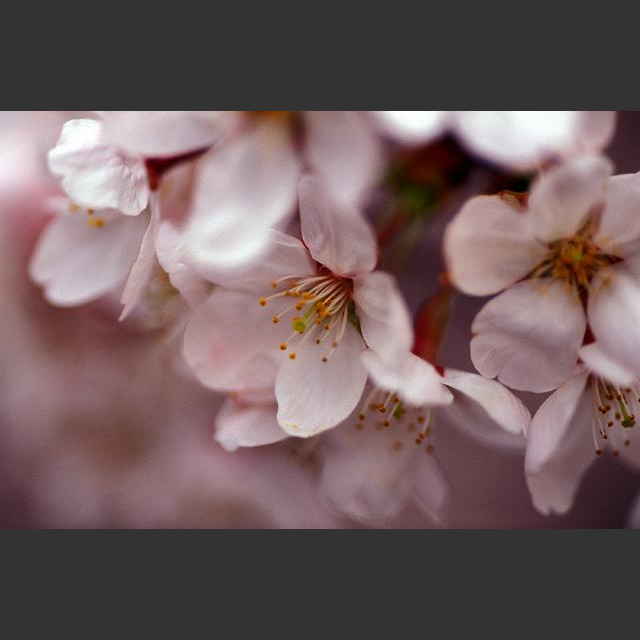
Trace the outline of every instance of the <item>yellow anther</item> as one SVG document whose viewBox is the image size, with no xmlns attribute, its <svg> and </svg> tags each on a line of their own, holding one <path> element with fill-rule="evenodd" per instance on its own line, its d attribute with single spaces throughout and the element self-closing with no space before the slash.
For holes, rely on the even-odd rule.
<svg viewBox="0 0 640 640">
<path fill-rule="evenodd" d="M 290 352 L 289 357 L 291 360 L 295 360 L 296 358 L 296 353 L 291 353 Z"/>
<path fill-rule="evenodd" d="M 266 306 L 267 304 L 267 300 L 265 297 L 261 297 L 260 299 L 259 297 L 259 304 L 262 306 Z"/>
<path fill-rule="evenodd" d="M 288 346 L 286 343 L 281 343 L 279 347 L 280 349 L 280 350 L 284 351 L 287 350 Z"/>
<path fill-rule="evenodd" d="M 272 318 L 272 322 L 275 324 L 277 324 L 279 321 L 280 320 L 279 317 L 274 315 Z"/>
</svg>

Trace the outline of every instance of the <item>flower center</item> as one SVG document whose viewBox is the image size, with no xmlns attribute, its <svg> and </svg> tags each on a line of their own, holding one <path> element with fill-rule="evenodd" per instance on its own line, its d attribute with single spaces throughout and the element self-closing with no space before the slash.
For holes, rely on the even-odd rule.
<svg viewBox="0 0 640 640">
<path fill-rule="evenodd" d="M 593 413 L 592 425 L 595 451 L 597 455 L 601 455 L 607 443 L 611 444 L 613 456 L 619 456 L 619 445 L 630 446 L 629 430 L 636 424 L 636 416 L 640 411 L 640 388 L 636 386 L 624 388 L 618 387 L 599 377 L 592 377 L 590 383 L 592 387 Z"/>
<path fill-rule="evenodd" d="M 532 272 L 532 277 L 550 277 L 563 280 L 579 289 L 586 290 L 598 270 L 617 262 L 620 258 L 604 253 L 593 240 L 595 230 L 594 224 L 590 221 L 573 237 L 558 240 L 549 244 L 549 253 L 543 262 Z"/>
<path fill-rule="evenodd" d="M 101 216 L 96 216 L 94 210 L 90 208 L 88 209 L 82 209 L 74 203 L 70 203 L 68 206 L 68 211 L 72 214 L 77 213 L 81 211 L 85 211 L 87 215 L 87 224 L 92 227 L 97 228 L 102 228 L 106 223 L 105 219 Z"/>
<path fill-rule="evenodd" d="M 357 414 L 357 420 L 354 426 L 356 430 L 363 431 L 368 428 L 389 435 L 391 442 L 390 447 L 392 451 L 399 452 L 409 445 L 422 446 L 426 441 L 425 452 L 430 455 L 434 450 L 434 445 L 427 441 L 432 432 L 433 423 L 431 410 L 424 407 L 414 407 L 404 404 L 395 393 L 374 387 L 362 402 Z"/>
<path fill-rule="evenodd" d="M 271 301 L 283 297 L 294 298 L 294 302 L 272 316 L 272 323 L 277 324 L 291 313 L 296 313 L 290 320 L 292 329 L 292 333 L 286 341 L 280 344 L 280 351 L 288 351 L 290 347 L 298 347 L 313 337 L 315 344 L 319 346 L 330 344 L 329 350 L 324 350 L 321 360 L 326 363 L 338 347 L 345 333 L 347 323 L 351 322 L 357 326 L 357 318 L 352 300 L 353 287 L 351 279 L 342 278 L 328 272 L 313 276 L 300 278 L 295 276 L 287 276 L 271 283 L 273 289 L 280 290 L 269 296 L 259 298 L 260 306 L 267 306 Z M 296 353 L 294 349 L 288 353 L 290 359 L 296 360 Z"/>
</svg>

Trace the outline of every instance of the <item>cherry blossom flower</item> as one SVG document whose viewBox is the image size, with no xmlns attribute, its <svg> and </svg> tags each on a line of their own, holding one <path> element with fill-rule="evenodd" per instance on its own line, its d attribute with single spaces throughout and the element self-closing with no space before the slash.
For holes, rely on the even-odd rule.
<svg viewBox="0 0 640 640">
<path fill-rule="evenodd" d="M 637 467 L 640 463 L 638 443 L 633 444 L 636 422 L 640 414 L 640 381 L 609 357 L 596 342 L 583 347 L 580 353 L 583 363 L 577 366 L 574 374 L 543 403 L 533 417 L 527 436 L 527 448 L 525 462 L 526 479 L 535 507 L 543 514 L 557 513 L 562 515 L 571 508 L 582 476 L 596 458 L 609 450 L 615 458 L 619 456 Z"/>
<path fill-rule="evenodd" d="M 268 248 L 268 230 L 273 227 L 283 229 L 293 216 L 297 199 L 297 183 L 303 172 L 311 170 L 323 180 L 333 199 L 349 207 L 361 207 L 381 175 L 384 162 L 382 145 L 375 129 L 363 114 L 350 111 L 310 111 L 298 112 L 267 111 L 263 112 L 226 112 L 229 134 L 225 143 L 218 146 L 202 160 L 195 191 L 192 215 L 194 226 L 191 241 L 191 251 L 199 253 L 201 261 L 207 260 L 215 267 L 236 267 L 257 257 Z"/>
<path fill-rule="evenodd" d="M 601 150 L 607 145 L 613 134 L 615 123 L 615 113 L 602 111 L 379 111 L 372 114 L 383 131 L 403 143 L 424 144 L 430 142 L 446 132 L 453 132 L 471 152 L 508 169 L 526 171 L 538 168 L 541 163 L 551 158 Z"/>
<path fill-rule="evenodd" d="M 263 388 L 275 357 L 278 363 L 275 391 L 278 404 L 278 423 L 291 435 L 307 437 L 333 427 L 349 415 L 361 396 L 367 374 L 359 355 L 369 346 L 388 361 L 410 348 L 412 333 L 408 311 L 392 276 L 374 270 L 377 259 L 376 243 L 371 229 L 357 210 L 334 202 L 319 178 L 308 176 L 301 178 L 299 189 L 301 229 L 305 245 L 294 237 L 274 230 L 269 233 L 269 251 L 262 259 L 235 271 L 212 269 L 210 262 L 203 264 L 193 257 L 193 268 L 218 286 L 206 303 L 197 308 L 186 329 L 184 355 L 201 382 L 214 389 L 232 391 L 242 388 Z"/>
<path fill-rule="evenodd" d="M 639 263 L 640 231 L 636 211 L 640 203 L 640 175 L 611 176 L 611 163 L 601 156 L 583 156 L 543 173 L 532 188 L 526 207 L 512 194 L 475 197 L 467 203 L 447 228 L 444 247 L 451 279 L 458 288 L 471 295 L 485 295 L 506 291 L 487 303 L 474 320 L 472 327 L 471 356 L 475 366 L 484 376 L 497 378 L 512 388 L 540 392 L 555 389 L 572 374 L 588 321 L 597 340 L 617 361 L 638 374 L 639 366 L 633 355 L 640 344 L 640 284 L 636 276 Z"/>
<path fill-rule="evenodd" d="M 438 462 L 433 443 L 439 414 L 450 424 L 454 424 L 482 440 L 495 438 L 494 432 L 506 432 L 513 438 L 520 438 L 526 432 L 531 416 L 521 401 L 499 383 L 474 374 L 448 369 L 441 376 L 434 367 L 414 354 L 408 353 L 392 367 L 372 351 L 365 351 L 362 357 L 372 382 L 359 407 L 343 425 L 324 436 L 325 453 L 323 457 L 322 488 L 331 503 L 341 511 L 366 524 L 378 524 L 394 518 L 413 498 L 420 508 L 437 522 L 442 522 L 448 491 L 445 475 Z"/>
<path fill-rule="evenodd" d="M 104 112 L 102 120 L 76 119 L 65 123 L 58 143 L 49 153 L 50 170 L 62 179 L 62 186 L 72 200 L 54 207 L 55 216 L 42 235 L 29 266 L 32 279 L 45 288 L 45 295 L 52 304 L 63 306 L 77 305 L 93 300 L 126 283 L 123 294 L 123 319 L 134 309 L 157 270 L 155 245 L 163 196 L 157 191 L 159 178 L 175 163 L 213 143 L 219 134 L 211 118 L 200 112 L 156 112 L 152 115 L 141 112 Z"/>
</svg>

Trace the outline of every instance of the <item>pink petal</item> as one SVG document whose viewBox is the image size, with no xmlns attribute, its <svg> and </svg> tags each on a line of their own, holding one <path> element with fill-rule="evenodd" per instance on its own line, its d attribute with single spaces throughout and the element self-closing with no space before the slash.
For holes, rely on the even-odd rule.
<svg viewBox="0 0 640 640">
<path fill-rule="evenodd" d="M 332 195 L 337 201 L 356 206 L 363 204 L 372 189 L 380 179 L 384 168 L 383 155 L 381 144 L 371 125 L 361 113 L 349 111 L 306 111 L 305 118 L 307 137 L 306 151 L 311 169 L 321 177 Z"/>
<path fill-rule="evenodd" d="M 532 228 L 536 236 L 542 241 L 549 242 L 574 235 L 586 221 L 588 214 L 605 201 L 605 191 L 612 169 L 612 163 L 603 156 L 591 155 L 578 157 L 546 172 L 542 173 L 532 188 L 529 200 L 529 207 L 532 218 Z"/>
<path fill-rule="evenodd" d="M 272 282 L 288 276 L 301 277 L 316 274 L 316 265 L 305 246 L 297 238 L 273 229 L 264 231 L 265 242 L 259 257 L 234 267 L 220 265 L 217 261 L 209 260 L 209 254 L 203 251 L 197 240 L 198 225 L 194 225 L 185 241 L 184 260 L 208 281 L 228 288 L 264 294 L 273 293 Z"/>
<path fill-rule="evenodd" d="M 352 276 L 369 272 L 373 270 L 377 261 L 377 243 L 371 227 L 358 210 L 335 202 L 329 193 L 326 185 L 318 178 L 307 175 L 300 179 L 298 188 L 300 201 L 300 216 L 302 237 L 313 258 L 337 275 Z"/>
<path fill-rule="evenodd" d="M 126 218 L 113 211 L 104 212 L 98 211 L 95 216 L 109 218 L 103 227 L 98 228 L 88 224 L 87 216 L 80 212 L 55 218 L 42 233 L 32 257 L 29 269 L 31 278 L 45 289 L 45 296 L 50 303 L 59 306 L 73 306 L 82 304 L 98 298 L 122 284 L 135 258 L 146 224 L 146 217 Z"/>
<path fill-rule="evenodd" d="M 338 347 L 325 363 L 321 359 L 327 352 L 328 346 L 324 344 L 318 345 L 309 341 L 302 347 L 297 349 L 292 345 L 289 350 L 296 353 L 296 359 L 292 360 L 283 355 L 283 361 L 276 380 L 276 395 L 278 403 L 278 422 L 288 434 L 301 437 L 309 437 L 336 426 L 352 412 L 361 397 L 366 381 L 366 371 L 361 361 L 361 354 L 365 347 L 359 333 L 349 324 Z"/>
<path fill-rule="evenodd" d="M 160 216 L 156 203 L 152 200 L 152 208 L 147 229 L 142 239 L 137 257 L 131 268 L 122 294 L 121 301 L 123 308 L 118 321 L 122 321 L 132 312 L 152 278 L 154 268 L 157 264 L 155 246 Z"/>
<path fill-rule="evenodd" d="M 589 370 L 599 376 L 617 385 L 625 387 L 632 385 L 636 379 L 633 373 L 614 360 L 603 350 L 599 344 L 594 342 L 581 348 L 579 352 L 579 356 Z"/>
<path fill-rule="evenodd" d="M 368 350 L 362 353 L 363 363 L 369 375 L 376 386 L 390 392 L 396 392 L 403 401 L 413 406 L 431 406 L 446 405 L 452 403 L 453 397 L 443 384 L 443 380 L 434 367 L 409 351 L 399 363 L 392 365 L 387 364 L 373 350 Z"/>
<path fill-rule="evenodd" d="M 638 213 L 640 209 L 640 173 L 612 176 L 607 183 L 606 199 L 596 239 L 597 244 L 604 252 L 624 257 L 636 254 L 640 246 L 640 217 Z"/>
<path fill-rule="evenodd" d="M 435 139 L 443 133 L 450 119 L 449 113 L 444 111 L 374 111 L 370 113 L 379 126 L 385 133 L 401 142 L 408 144 L 425 144 Z"/>
<path fill-rule="evenodd" d="M 194 310 L 185 330 L 183 353 L 187 363 L 202 384 L 216 390 L 230 391 L 248 388 L 263 388 L 273 382 L 274 368 L 283 357 L 279 350 L 279 344 L 285 340 L 291 330 L 284 322 L 273 326 L 271 319 L 271 314 L 260 306 L 254 295 L 218 289 L 201 305 Z"/>
<path fill-rule="evenodd" d="M 600 150 L 607 144 L 613 132 L 614 115 L 610 112 L 544 111 L 469 111 L 457 113 L 456 126 L 463 143 L 473 152 L 507 168 L 526 171 L 538 168 L 540 163 L 555 156 L 566 156 Z"/>
<path fill-rule="evenodd" d="M 227 399 L 218 413 L 216 419 L 216 430 L 215 439 L 226 451 L 234 451 L 241 447 L 253 447 L 271 444 L 287 438 L 288 434 L 281 429 L 276 420 L 276 409 L 275 404 L 269 405 L 247 405 L 239 403 L 232 399 Z"/>
<path fill-rule="evenodd" d="M 66 122 L 56 146 L 48 153 L 49 169 L 62 178 L 62 186 L 71 199 L 79 206 L 96 209 L 114 208 L 127 215 L 138 215 L 146 208 L 149 196 L 146 167 L 140 158 L 125 155 L 116 148 L 105 143 L 101 123 L 90 119 L 77 119 Z"/>
<path fill-rule="evenodd" d="M 212 285 L 195 271 L 185 260 L 184 233 L 170 222 L 162 222 L 158 229 L 156 240 L 156 256 L 161 267 L 168 275 L 171 283 L 181 294 L 189 306 L 193 308 L 204 302 L 212 291 Z"/>
<path fill-rule="evenodd" d="M 512 446 L 524 446 L 524 440 L 531 418 L 530 412 L 518 398 L 500 383 L 472 373 L 447 369 L 443 380 L 444 384 L 456 391 L 454 401 L 446 410 L 456 424 L 473 437 L 491 445 Z"/>
<path fill-rule="evenodd" d="M 500 291 L 523 277 L 542 261 L 547 251 L 545 247 L 536 241 L 531 232 L 529 215 L 515 209 L 499 196 L 478 196 L 468 201 L 446 229 L 444 249 L 451 281 L 463 292 L 473 295 L 487 295 Z"/>
<path fill-rule="evenodd" d="M 377 271 L 354 278 L 354 288 L 353 297 L 363 336 L 368 346 L 386 361 L 391 361 L 399 354 L 403 354 L 410 351 L 413 341 L 413 333 L 410 314 L 393 276 L 383 272 Z"/>
<path fill-rule="evenodd" d="M 527 482 L 536 509 L 546 515 L 552 512 L 562 514 L 570 509 L 582 475 L 595 458 L 594 447 L 590 433 L 593 408 L 590 391 L 585 389 L 589 373 L 583 372 L 571 378 L 544 402 L 534 416 L 529 429 L 525 468 Z"/>
<path fill-rule="evenodd" d="M 640 377 L 640 362 L 637 357 L 640 347 L 640 283 L 637 276 L 630 271 L 626 261 L 598 273 L 592 284 L 588 305 L 589 322 L 594 335 L 601 349 L 611 358 L 624 368 L 633 373 L 635 377 Z"/>
<path fill-rule="evenodd" d="M 149 157 L 168 157 L 180 155 L 210 146 L 220 139 L 231 122 L 233 115 L 222 112 L 208 111 L 108 111 L 100 113 L 104 123 L 105 137 L 109 143 L 129 153 Z"/>
<path fill-rule="evenodd" d="M 201 169 L 195 189 L 192 217 L 194 236 L 193 244 L 201 259 L 214 267 L 235 268 L 259 257 L 265 246 L 269 228 L 286 222 L 293 213 L 296 196 L 296 187 L 300 171 L 299 163 L 293 148 L 289 130 L 282 126 L 266 122 L 207 155 L 201 162 Z"/>
<path fill-rule="evenodd" d="M 533 279 L 518 283 L 486 304 L 476 317 L 472 326 L 471 357 L 474 365 L 483 376 L 490 378 L 496 377 L 504 384 L 514 389 L 543 392 L 555 389 L 570 376 L 576 365 L 578 351 L 582 343 L 586 324 L 585 316 L 579 299 L 564 282 L 547 279 Z"/>
</svg>

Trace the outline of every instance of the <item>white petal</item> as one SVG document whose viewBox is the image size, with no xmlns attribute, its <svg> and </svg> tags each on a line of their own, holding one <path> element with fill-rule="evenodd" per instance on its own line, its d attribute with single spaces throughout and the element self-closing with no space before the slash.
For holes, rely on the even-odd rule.
<svg viewBox="0 0 640 640">
<path fill-rule="evenodd" d="M 398 354 L 402 355 L 411 349 L 413 342 L 413 332 L 410 314 L 403 297 L 398 288 L 394 277 L 384 272 L 378 271 L 354 278 L 354 288 L 353 297 L 363 336 L 368 346 L 375 351 L 386 361 L 393 361 Z"/>
<path fill-rule="evenodd" d="M 226 119 L 224 112 L 206 111 L 108 111 L 102 113 L 105 131 L 105 137 L 109 143 L 133 154 L 137 154 L 147 157 L 169 157 L 183 154 L 210 146 L 220 139 L 226 128 Z"/>
<path fill-rule="evenodd" d="M 110 217 L 103 227 L 98 228 L 88 224 L 87 216 L 81 213 L 58 217 L 51 222 L 41 235 L 30 263 L 30 276 L 35 282 L 44 287 L 47 300 L 56 306 L 75 306 L 98 298 L 122 284 L 136 256 L 146 224 L 146 217 L 126 218 L 114 212 L 97 211 L 95 217 Z"/>
<path fill-rule="evenodd" d="M 363 364 L 376 386 L 388 391 L 396 392 L 402 400 L 413 406 L 429 406 L 446 405 L 452 402 L 453 397 L 443 384 L 443 380 L 433 366 L 411 353 L 407 353 L 404 359 L 394 366 L 386 364 L 374 351 L 368 350 L 362 354 Z"/>
<path fill-rule="evenodd" d="M 265 231 L 263 248 L 257 258 L 234 267 L 220 265 L 217 261 L 208 260 L 210 255 L 198 242 L 198 225 L 194 224 L 186 239 L 184 257 L 185 261 L 210 282 L 229 288 L 260 293 L 272 293 L 272 282 L 288 276 L 303 277 L 316 273 L 316 266 L 305 246 L 297 238 L 273 229 Z"/>
<path fill-rule="evenodd" d="M 600 348 L 623 367 L 632 372 L 636 377 L 640 377 L 640 361 L 637 356 L 640 351 L 640 281 L 626 266 L 626 261 L 613 267 L 600 272 L 593 281 L 588 304 L 588 315 L 591 328 Z"/>
<path fill-rule="evenodd" d="M 235 268 L 259 257 L 268 239 L 268 229 L 285 221 L 293 214 L 296 197 L 296 187 L 300 171 L 299 163 L 294 151 L 289 131 L 284 127 L 270 123 L 263 123 L 224 146 L 214 150 L 201 160 L 201 170 L 196 183 L 193 208 L 194 232 L 198 237 L 198 251 L 202 260 L 213 266 L 224 268 Z"/>
<path fill-rule="evenodd" d="M 476 317 L 472 326 L 471 357 L 474 365 L 483 376 L 491 378 L 497 377 L 503 384 L 515 389 L 539 392 L 549 391 L 556 388 L 570 376 L 576 365 L 578 351 L 582 343 L 586 324 L 585 316 L 579 299 L 564 282 L 547 279 L 533 279 L 516 284 L 486 304 Z"/>
<path fill-rule="evenodd" d="M 589 155 L 578 157 L 546 172 L 542 173 L 532 188 L 529 200 L 529 208 L 532 219 L 532 228 L 536 236 L 542 241 L 549 242 L 574 235 L 585 222 L 589 213 L 605 202 L 605 189 L 612 170 L 611 162 L 603 156 Z"/>
<path fill-rule="evenodd" d="M 60 137 L 56 145 L 48 154 L 49 167 L 54 174 L 62 177 L 62 186 L 71 199 L 80 206 L 95 209 L 114 208 L 127 215 L 137 215 L 146 208 L 149 196 L 149 189 L 146 169 L 142 159 L 124 154 L 115 147 L 106 144 L 103 139 L 102 123 L 89 119 L 69 120 L 64 126 Z"/>
<path fill-rule="evenodd" d="M 530 230 L 530 216 L 515 209 L 502 198 L 497 196 L 478 196 L 469 200 L 448 226 L 445 234 L 444 249 L 451 281 L 463 292 L 473 295 L 486 295 L 498 292 L 523 277 L 542 261 L 547 251 L 545 247 L 535 240 Z"/>
<path fill-rule="evenodd" d="M 640 174 L 615 175 L 608 180 L 605 205 L 596 237 L 596 243 L 604 252 L 624 257 L 637 253 L 640 246 Z"/>
<path fill-rule="evenodd" d="M 279 426 L 276 419 L 276 405 L 245 405 L 228 398 L 217 413 L 215 439 L 226 451 L 234 451 L 241 447 L 252 447 L 266 445 L 280 441 L 289 437 Z"/>
<path fill-rule="evenodd" d="M 157 264 L 155 246 L 160 213 L 153 202 L 147 229 L 142 239 L 139 251 L 129 273 L 121 298 L 123 306 L 119 321 L 123 321 L 133 310 L 139 301 L 150 281 L 154 272 L 154 268 Z"/>
<path fill-rule="evenodd" d="M 596 457 L 590 431 L 593 409 L 590 391 L 584 389 L 589 374 L 585 372 L 570 379 L 546 400 L 538 410 L 530 425 L 525 463 L 526 480 L 535 506 L 542 514 L 565 513 L 571 506 L 581 478 L 587 468 Z"/>
<path fill-rule="evenodd" d="M 563 156 L 600 150 L 610 139 L 613 129 L 613 115 L 605 112 L 551 111 L 468 111 L 458 113 L 456 120 L 457 130 L 463 142 L 472 152 L 508 168 L 525 171 L 537 168 L 544 161 L 554 156 Z"/>
<path fill-rule="evenodd" d="M 384 166 L 382 146 L 371 125 L 361 113 L 350 111 L 307 111 L 304 116 L 307 127 L 307 138 L 306 151 L 311 169 L 322 178 L 332 195 L 337 201 L 356 206 L 363 205 L 372 188 L 380 180 Z"/>
<path fill-rule="evenodd" d="M 454 424 L 473 437 L 491 445 L 508 446 L 524 446 L 524 440 L 531 418 L 530 412 L 518 398 L 500 383 L 475 374 L 450 369 L 446 369 L 443 383 L 456 391 L 453 404 L 445 409 L 453 419 Z"/>
<path fill-rule="evenodd" d="M 171 283 L 181 294 L 189 306 L 193 308 L 204 302 L 212 291 L 212 285 L 195 271 L 185 260 L 184 233 L 170 222 L 163 222 L 159 227 L 156 239 L 156 253 L 158 261 L 163 269 L 168 275 Z"/>
<path fill-rule="evenodd" d="M 279 344 L 285 340 L 290 331 L 284 322 L 277 325 L 272 325 L 270 313 L 259 306 L 255 297 L 249 294 L 217 289 L 206 302 L 195 309 L 186 327 L 183 352 L 186 361 L 202 384 L 216 390 L 235 390 L 247 388 L 263 388 L 272 382 L 276 363 L 281 361 L 282 355 L 279 351 Z"/>
<path fill-rule="evenodd" d="M 611 358 L 601 347 L 598 343 L 592 343 L 581 348 L 578 355 L 590 371 L 616 385 L 623 386 L 628 386 L 634 383 L 636 379 L 633 373 Z"/>
<path fill-rule="evenodd" d="M 402 142 L 409 144 L 423 144 L 431 141 L 443 133 L 448 123 L 449 117 L 448 112 L 442 111 L 372 111 L 371 116 L 376 119 L 384 132 Z"/>
<path fill-rule="evenodd" d="M 280 368 L 276 382 L 276 395 L 278 403 L 278 422 L 291 436 L 308 437 L 332 428 L 348 417 L 360 399 L 366 380 L 366 371 L 361 361 L 361 354 L 364 349 L 362 338 L 354 328 L 348 325 L 342 341 L 326 363 L 321 360 L 329 347 L 323 343 L 319 345 L 309 341 L 301 348 L 290 347 L 296 354 L 296 360 L 286 359 Z"/>
<path fill-rule="evenodd" d="M 336 202 L 329 193 L 326 185 L 318 178 L 307 175 L 300 179 L 299 187 L 301 232 L 305 243 L 314 259 L 328 268 L 337 275 L 352 276 L 372 271 L 377 261 L 377 247 L 376 240 L 370 225 L 357 209 Z"/>
</svg>

